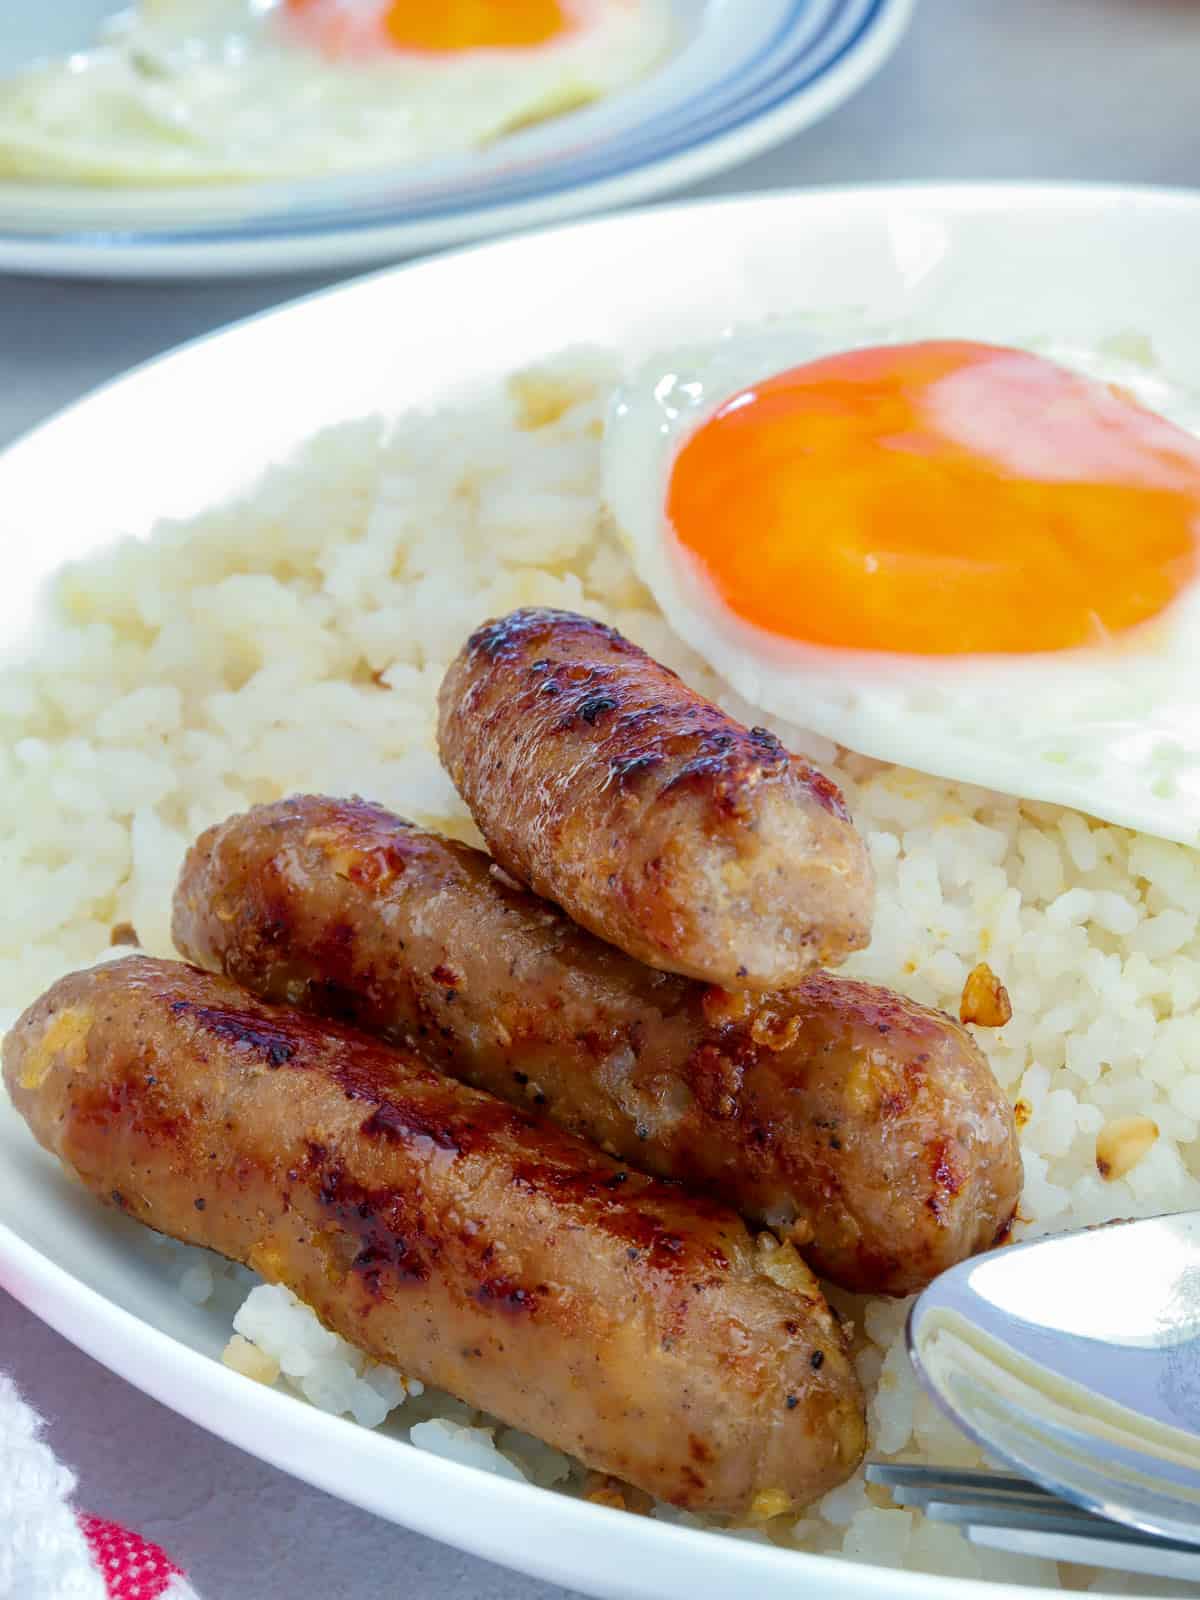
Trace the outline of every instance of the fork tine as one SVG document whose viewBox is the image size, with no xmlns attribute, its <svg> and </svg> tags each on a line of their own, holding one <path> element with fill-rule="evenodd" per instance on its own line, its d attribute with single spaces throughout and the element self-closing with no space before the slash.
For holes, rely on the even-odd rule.
<svg viewBox="0 0 1200 1600">
<path fill-rule="evenodd" d="M 1055 1534 L 1021 1527 L 976 1525 L 966 1526 L 963 1531 L 970 1542 L 1007 1553 L 1032 1556 L 1096 1566 L 1185 1582 L 1200 1582 L 1200 1555 L 1194 1548 L 1158 1540 L 1136 1542 L 1091 1535 Z"/>
<path fill-rule="evenodd" d="M 1013 1474 L 969 1469 L 945 1469 L 910 1463 L 868 1463 L 867 1480 L 888 1487 L 896 1503 L 921 1508 L 931 1520 L 959 1527 L 970 1542 L 1009 1553 L 1073 1562 L 1189 1582 L 1200 1581 L 1200 1551 L 1191 1545 L 1157 1537 L 1095 1515 Z"/>
<path fill-rule="evenodd" d="M 1069 1533 L 1084 1537 L 1110 1537 L 1122 1542 L 1160 1542 L 1147 1535 L 1115 1525 L 1080 1511 L 1065 1502 L 1060 1502 L 1058 1507 L 1024 1507 L 1002 1503 L 968 1502 L 935 1499 L 927 1502 L 924 1508 L 931 1520 L 960 1525 L 1019 1527 L 1050 1533 Z"/>
<path fill-rule="evenodd" d="M 866 1479 L 889 1488 L 893 1500 L 900 1506 L 921 1509 L 934 1520 L 961 1522 L 972 1519 L 977 1512 L 980 1522 L 1007 1521 L 1032 1526 L 1049 1519 L 1057 1526 L 1085 1533 L 1091 1531 L 1111 1532 L 1113 1524 L 1014 1475 L 977 1471 L 937 1469 L 908 1464 L 895 1468 L 872 1463 L 867 1466 Z M 1143 1537 L 1130 1529 L 1129 1537 Z"/>
<path fill-rule="evenodd" d="M 922 1507 L 928 1512 L 933 1504 L 951 1504 L 968 1508 L 994 1509 L 1010 1517 L 1020 1514 L 1068 1516 L 1072 1519 L 1107 1527 L 1105 1520 L 1067 1502 L 1035 1490 L 1027 1494 L 1011 1492 L 993 1493 L 985 1488 L 961 1489 L 939 1485 L 927 1486 L 897 1485 L 892 1487 L 892 1498 L 900 1505 Z"/>
<path fill-rule="evenodd" d="M 1025 1478 L 1015 1474 L 983 1469 L 944 1468 L 916 1463 L 893 1463 L 869 1462 L 866 1468 L 867 1480 L 881 1485 L 937 1483 L 957 1488 L 989 1490 L 999 1493 L 1008 1491 L 1033 1494 L 1053 1499 L 1047 1491 Z"/>
<path fill-rule="evenodd" d="M 1069 1504 L 1029 1480 L 1012 1474 L 972 1469 L 946 1469 L 910 1463 L 890 1464 L 870 1462 L 866 1468 L 866 1481 L 887 1487 L 896 1503 L 907 1506 L 923 1507 L 929 1500 L 952 1497 L 956 1502 L 978 1504 L 1001 1504 L 1039 1509 L 1051 1508 L 1061 1511 Z M 1080 1510 L 1081 1517 L 1091 1515 Z"/>
</svg>

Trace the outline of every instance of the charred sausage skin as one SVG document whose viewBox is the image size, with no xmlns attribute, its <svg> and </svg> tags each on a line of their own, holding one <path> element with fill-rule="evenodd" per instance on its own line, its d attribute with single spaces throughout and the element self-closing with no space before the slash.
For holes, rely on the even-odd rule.
<svg viewBox="0 0 1200 1600">
<path fill-rule="evenodd" d="M 762 728 L 744 728 L 611 628 L 569 612 L 527 608 L 479 627 L 447 673 L 439 696 L 439 747 L 442 759 L 499 865 L 595 934 L 650 966 L 730 987 L 775 988 L 792 985 L 814 967 L 834 965 L 868 942 L 873 893 L 868 857 L 836 786 Z"/>
<path fill-rule="evenodd" d="M 707 1190 L 755 1222 L 791 1229 L 816 1271 L 852 1291 L 906 1294 L 1004 1234 L 1020 1197 L 1021 1165 L 1012 1111 L 975 1042 L 957 1022 L 881 989 L 820 973 L 784 996 L 735 995 L 647 968 L 581 930 L 555 908 L 504 880 L 481 851 L 417 828 L 364 801 L 295 797 L 232 818 L 203 835 L 185 861 L 175 899 L 174 934 L 180 953 L 265 997 L 345 1020 L 417 1050 L 448 1073 L 516 1103 L 541 1105 L 561 1125 L 640 1168 Z"/>
<path fill-rule="evenodd" d="M 553 1128 L 354 1031 L 252 1000 L 227 980 L 175 963 L 135 957 L 63 978 L 22 1016 L 4 1043 L 4 1074 L 12 1098 L 38 1138 L 95 1196 L 160 1231 L 233 1257 L 295 1290 L 328 1325 L 368 1352 L 671 1502 L 705 1512 L 746 1513 L 763 1493 L 802 1504 L 849 1476 L 864 1448 L 862 1400 L 835 1321 L 792 1250 L 761 1248 L 734 1214 L 621 1166 Z M 794 1288 L 776 1282 L 786 1255 Z"/>
</svg>

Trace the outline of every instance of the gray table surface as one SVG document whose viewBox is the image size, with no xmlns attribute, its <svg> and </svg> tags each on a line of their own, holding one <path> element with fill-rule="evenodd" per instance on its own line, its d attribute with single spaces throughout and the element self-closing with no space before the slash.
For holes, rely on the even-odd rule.
<svg viewBox="0 0 1200 1600">
<path fill-rule="evenodd" d="M 716 195 L 784 186 L 916 178 L 1054 178 L 1191 184 L 1200 179 L 1200 0 L 921 0 L 913 29 L 879 76 L 831 118 L 787 144 L 690 192 Z M 0 1294 L 0 1359 L 49 1421 L 54 1448 L 79 1472 L 81 1504 L 127 1521 L 163 1542 L 190 1571 L 206 1600 L 346 1595 L 360 1600 L 402 1592 L 408 1600 L 553 1599 L 566 1592 L 516 1576 L 376 1520 L 244 1456 L 124 1385 Z M 337 280 L 335 274 L 194 285 L 148 286 L 0 279 L 0 443 L 132 364 L 213 327 Z"/>
</svg>

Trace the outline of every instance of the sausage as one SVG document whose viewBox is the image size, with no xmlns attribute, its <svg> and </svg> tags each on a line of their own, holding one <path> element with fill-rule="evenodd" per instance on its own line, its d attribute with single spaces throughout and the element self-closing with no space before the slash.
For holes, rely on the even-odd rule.
<svg viewBox="0 0 1200 1600">
<path fill-rule="evenodd" d="M 440 756 L 499 865 L 590 931 L 652 967 L 729 987 L 771 989 L 792 985 L 817 966 L 835 965 L 868 942 L 874 892 L 868 857 L 836 786 L 761 727 L 747 730 L 615 631 L 587 618 L 556 610 L 526 609 L 480 626 L 447 672 L 438 697 Z"/>
<path fill-rule="evenodd" d="M 204 834 L 185 860 L 175 898 L 174 938 L 181 953 L 263 995 L 348 1021 L 416 1049 L 446 1072 L 517 1103 L 537 1103 L 562 1125 L 639 1167 L 709 1191 L 755 1222 L 789 1230 L 820 1274 L 856 1291 L 908 1294 L 950 1265 L 996 1242 L 1011 1222 L 1020 1191 L 1021 1165 L 1012 1110 L 971 1036 L 951 1018 L 862 983 L 816 973 L 787 995 L 734 994 L 646 968 L 578 928 L 555 908 L 507 881 L 478 849 L 422 831 L 365 801 L 296 797 L 234 817 Z"/>
<path fill-rule="evenodd" d="M 4 1042 L 4 1074 L 11 1096 L 37 1137 L 97 1197 L 162 1232 L 244 1262 L 308 1301 L 325 1324 L 371 1354 L 678 1506 L 737 1515 L 807 1502 L 851 1474 L 864 1449 L 863 1401 L 836 1322 L 795 1252 L 769 1238 L 759 1245 L 734 1213 L 626 1168 L 550 1126 L 355 1031 L 252 1000 L 229 981 L 181 964 L 137 956 L 63 978 L 27 1011 Z"/>
</svg>

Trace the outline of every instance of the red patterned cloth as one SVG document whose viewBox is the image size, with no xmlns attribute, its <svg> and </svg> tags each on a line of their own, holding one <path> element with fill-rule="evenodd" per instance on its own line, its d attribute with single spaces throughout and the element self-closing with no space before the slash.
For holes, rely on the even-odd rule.
<svg viewBox="0 0 1200 1600">
<path fill-rule="evenodd" d="M 84 1513 L 78 1521 L 94 1563 L 105 1579 L 109 1600 L 193 1600 L 194 1592 L 182 1571 L 160 1548 L 117 1524 Z"/>
</svg>

